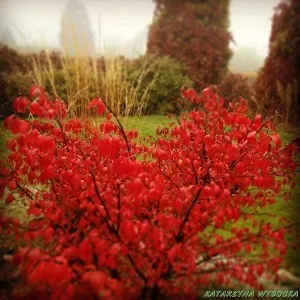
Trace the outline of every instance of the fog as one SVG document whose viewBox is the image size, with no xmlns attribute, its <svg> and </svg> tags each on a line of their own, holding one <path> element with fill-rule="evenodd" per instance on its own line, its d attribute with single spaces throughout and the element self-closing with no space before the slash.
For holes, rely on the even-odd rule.
<svg viewBox="0 0 300 300">
<path fill-rule="evenodd" d="M 98 0 L 82 0 L 88 12 L 95 37 L 96 48 L 98 53 L 102 53 L 107 48 L 113 49 L 117 53 L 132 56 L 146 52 L 146 44 L 148 28 L 152 21 L 155 4 L 150 0 L 112 0 L 108 1 Z M 17 48 L 55 49 L 60 50 L 59 37 L 62 11 L 68 0 L 0 0 L 0 40 Z M 237 53 L 246 50 L 247 56 L 244 63 L 253 69 L 261 65 L 268 51 L 268 46 L 273 8 L 278 4 L 280 0 L 231 0 L 230 9 L 230 27 L 235 43 L 230 46 Z M 232 60 L 231 66 L 241 65 L 240 61 L 243 60 L 243 55 L 235 55 Z M 253 61 L 249 58 L 249 49 L 255 57 Z"/>
</svg>

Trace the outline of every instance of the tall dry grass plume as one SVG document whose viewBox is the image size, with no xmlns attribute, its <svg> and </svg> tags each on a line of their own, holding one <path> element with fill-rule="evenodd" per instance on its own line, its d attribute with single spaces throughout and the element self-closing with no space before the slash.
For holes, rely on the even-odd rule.
<svg viewBox="0 0 300 300">
<path fill-rule="evenodd" d="M 59 62 L 55 61 L 49 50 L 44 51 L 43 55 L 32 55 L 32 61 L 35 83 L 39 85 L 48 87 L 55 96 L 64 100 L 67 105 L 70 117 L 88 115 L 88 104 L 91 99 L 97 97 L 102 98 L 111 108 L 117 116 L 139 116 L 143 114 L 147 102 L 149 98 L 149 90 L 155 81 L 156 77 L 152 80 L 147 88 L 141 89 L 143 80 L 154 65 L 144 65 L 139 71 L 134 83 L 126 80 L 126 76 L 127 70 L 132 62 L 111 52 L 100 57 L 95 55 L 89 57 L 87 50 L 75 38 L 74 50 L 72 54 L 65 51 L 59 55 Z M 56 67 L 60 64 L 60 68 Z"/>
</svg>

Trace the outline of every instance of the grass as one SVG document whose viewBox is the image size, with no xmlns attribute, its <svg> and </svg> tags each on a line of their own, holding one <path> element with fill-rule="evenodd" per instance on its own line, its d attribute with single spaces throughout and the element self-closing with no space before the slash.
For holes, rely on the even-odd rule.
<svg viewBox="0 0 300 300">
<path fill-rule="evenodd" d="M 157 127 L 170 124 L 172 122 L 177 121 L 173 118 L 170 118 L 165 116 L 157 115 L 149 115 L 151 116 L 146 116 L 136 117 L 138 116 L 130 117 L 123 117 L 120 119 L 122 124 L 124 124 L 124 125 L 127 130 L 130 129 L 135 129 L 139 132 L 139 136 L 142 138 L 146 137 L 148 135 L 155 136 Z"/>
<path fill-rule="evenodd" d="M 143 138 L 149 135 L 155 136 L 157 127 L 165 124 L 166 125 L 172 122 L 176 122 L 175 118 L 170 118 L 166 116 L 158 115 L 146 115 L 148 116 L 143 116 L 121 117 L 120 120 L 121 122 L 127 130 L 132 129 L 136 129 L 139 133 L 139 137 Z M 4 131 L 3 124 L 4 123 L 0 123 L 0 159 L 2 154 L 6 153 L 5 143 L 8 133 L 9 132 Z M 286 144 L 296 137 L 293 133 L 285 132 L 280 132 L 280 134 L 283 144 Z"/>
<path fill-rule="evenodd" d="M 281 139 L 283 144 L 285 145 L 292 141 L 295 137 L 296 139 L 296 135 L 293 133 L 281 131 L 280 133 L 279 131 Z"/>
<path fill-rule="evenodd" d="M 130 65 L 129 61 L 119 56 L 111 54 L 101 58 L 91 57 L 78 53 L 74 56 L 71 56 L 66 53 L 58 54 L 56 58 L 60 63 L 61 67 L 55 66 L 55 58 L 52 58 L 48 50 L 42 54 L 32 55 L 32 64 L 35 83 L 48 88 L 55 97 L 61 96 L 66 101 L 70 115 L 80 116 L 88 112 L 88 103 L 90 99 L 101 96 L 118 116 L 122 115 L 127 116 L 135 115 L 139 116 L 143 114 L 149 97 L 149 90 L 156 80 L 156 76 L 145 88 L 142 88 L 142 84 L 148 74 L 154 66 L 144 64 L 137 72 L 133 82 L 129 82 L 126 77 L 127 72 Z"/>
<path fill-rule="evenodd" d="M 296 188 L 293 190 L 292 194 L 292 198 L 290 203 L 288 213 L 289 211 L 289 215 L 291 222 L 299 222 L 300 200 L 300 176 L 298 173 L 296 183 Z M 287 257 L 287 262 L 291 265 L 292 265 L 294 273 L 299 277 L 300 277 L 300 264 L 299 253 L 299 249 L 289 249 L 289 251 Z M 295 231 L 296 231 L 298 235 L 300 232 L 300 225 L 297 225 L 297 227 L 295 227 Z M 300 242 L 298 236 L 298 246 Z"/>
<path fill-rule="evenodd" d="M 3 124 L 4 123 L 0 122 L 0 159 L 4 157 L 7 152 L 6 145 L 6 141 L 9 135 L 8 135 L 9 133 L 8 132 L 4 130 Z"/>
</svg>

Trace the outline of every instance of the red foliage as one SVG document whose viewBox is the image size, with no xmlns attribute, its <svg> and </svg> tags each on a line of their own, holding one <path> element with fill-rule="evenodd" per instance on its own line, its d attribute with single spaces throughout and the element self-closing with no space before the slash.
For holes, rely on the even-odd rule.
<svg viewBox="0 0 300 300">
<path fill-rule="evenodd" d="M 269 53 L 261 70 L 255 84 L 256 97 L 263 107 L 266 112 L 273 112 L 277 110 L 282 113 L 283 106 L 291 106 L 290 113 L 290 122 L 295 125 L 299 125 L 300 121 L 299 114 L 299 103 L 300 91 L 299 87 L 300 81 L 299 75 L 300 71 L 300 63 L 299 59 L 300 51 L 300 2 L 296 0 L 282 0 L 279 5 L 275 8 L 275 12 L 273 16 L 272 29 L 269 44 Z M 277 86 L 277 80 L 286 90 L 289 83 L 293 86 L 293 91 L 291 103 L 282 103 Z M 286 99 L 283 101 L 290 101 Z"/>
<path fill-rule="evenodd" d="M 212 281 L 224 286 L 234 279 L 257 288 L 262 288 L 258 280 L 264 270 L 275 270 L 280 266 L 287 249 L 284 237 L 285 230 L 272 227 L 272 222 L 263 222 L 259 213 L 259 208 L 274 203 L 276 196 L 280 193 L 282 184 L 293 184 L 296 165 L 294 156 L 295 146 L 282 147 L 278 134 L 274 133 L 272 123 L 263 122 L 259 115 L 252 119 L 248 118 L 245 101 L 231 105 L 228 109 L 224 108 L 222 99 L 212 89 L 207 88 L 199 95 L 193 90 L 182 91 L 182 95 L 198 105 L 199 109 L 181 117 L 181 124 L 157 129 L 158 138 L 149 146 L 136 143 L 137 131 L 126 132 L 111 121 L 111 113 L 101 125 L 94 125 L 87 119 L 66 120 L 64 103 L 50 101 L 42 92 L 39 99 L 27 104 L 30 109 L 36 101 L 41 108 L 34 112 L 41 118 L 33 121 L 21 120 L 15 116 L 6 119 L 6 126 L 17 136 L 8 142 L 8 166 L 1 166 L 0 192 L 7 195 L 6 202 L 10 203 L 19 197 L 29 202 L 28 214 L 30 218 L 28 226 L 4 216 L 0 218 L 1 230 L 15 235 L 29 245 L 16 251 L 14 262 L 27 288 L 15 290 L 15 297 L 25 297 L 39 299 L 94 299 L 97 295 L 107 299 L 155 299 L 160 296 L 192 298 Z M 103 101 L 93 100 L 91 107 L 98 106 L 103 114 Z M 29 124 L 25 131 L 16 122 Z M 39 239 L 39 246 L 30 246 L 35 239 Z M 219 230 L 226 230 L 229 234 L 224 237 Z M 280 176 L 281 180 L 275 180 L 275 176 Z"/>
<path fill-rule="evenodd" d="M 196 1 L 189 0 L 183 1 L 155 0 L 157 4 L 155 14 L 155 18 L 149 32 L 148 43 L 148 53 L 156 55 L 167 55 L 178 60 L 186 65 L 188 69 L 188 76 L 201 88 L 209 84 L 214 84 L 219 82 L 226 71 L 228 62 L 231 56 L 229 45 L 231 36 L 227 29 L 228 27 L 228 13 L 229 1 L 222 0 Z"/>
<path fill-rule="evenodd" d="M 235 101 L 240 99 L 241 97 L 247 99 L 245 100 L 249 100 L 251 97 L 251 89 L 248 83 L 247 82 L 247 77 L 246 77 L 241 74 L 237 73 L 228 73 L 223 79 L 218 86 L 218 93 L 225 99 L 225 103 L 228 104 L 230 100 L 231 101 Z"/>
<path fill-rule="evenodd" d="M 104 114 L 106 110 L 105 105 L 101 99 L 92 99 L 89 104 L 88 107 L 90 109 L 96 108 L 97 114 L 99 116 L 103 115 Z"/>
</svg>

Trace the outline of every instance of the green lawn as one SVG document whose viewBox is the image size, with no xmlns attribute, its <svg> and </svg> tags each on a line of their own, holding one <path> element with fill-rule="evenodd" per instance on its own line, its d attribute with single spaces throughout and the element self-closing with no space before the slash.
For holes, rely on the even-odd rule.
<svg viewBox="0 0 300 300">
<path fill-rule="evenodd" d="M 124 117 L 120 119 L 121 123 L 125 126 L 126 129 L 136 129 L 139 133 L 140 137 L 142 138 L 148 135 L 150 135 L 155 136 L 156 132 L 156 128 L 161 125 L 166 125 L 176 121 L 176 119 L 158 115 L 149 115 L 151 116 L 131 117 Z"/>
</svg>

